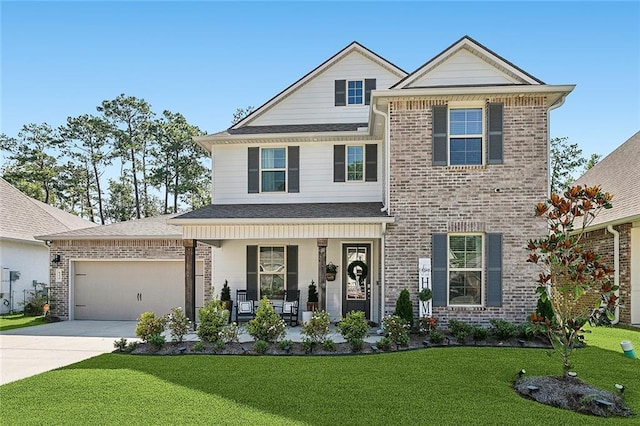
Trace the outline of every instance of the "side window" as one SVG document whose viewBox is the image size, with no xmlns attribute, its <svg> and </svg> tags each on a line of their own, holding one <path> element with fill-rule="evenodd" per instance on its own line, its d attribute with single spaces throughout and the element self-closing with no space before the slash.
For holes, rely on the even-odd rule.
<svg viewBox="0 0 640 426">
<path fill-rule="evenodd" d="M 347 83 L 347 105 L 362 105 L 364 102 L 364 85 L 362 80 L 349 80 Z"/>
<path fill-rule="evenodd" d="M 356 146 L 347 146 L 347 158 L 346 165 L 347 169 L 346 173 L 347 177 L 347 181 L 364 181 L 364 148 L 361 144 Z"/>
<path fill-rule="evenodd" d="M 286 160 L 286 148 L 261 148 L 261 160 L 260 164 L 261 168 L 260 172 L 261 180 L 261 192 L 286 192 L 286 177 L 287 173 Z"/>
</svg>

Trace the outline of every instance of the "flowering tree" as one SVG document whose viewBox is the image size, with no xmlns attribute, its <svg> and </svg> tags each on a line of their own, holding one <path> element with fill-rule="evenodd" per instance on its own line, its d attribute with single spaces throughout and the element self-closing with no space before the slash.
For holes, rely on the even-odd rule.
<svg viewBox="0 0 640 426">
<path fill-rule="evenodd" d="M 612 269 L 600 262 L 600 255 L 581 246 L 580 242 L 587 228 L 601 210 L 611 208 L 612 194 L 600 192 L 600 186 L 584 187 L 578 185 L 570 188 L 562 195 L 552 194 L 549 199 L 536 205 L 535 215 L 547 220 L 550 232 L 548 236 L 528 242 L 529 257 L 527 261 L 539 265 L 543 271 L 539 274 L 537 292 L 543 302 L 549 301 L 556 318 L 541 318 L 533 315 L 532 320 L 545 322 L 554 346 L 560 345 L 562 351 L 564 376 L 567 376 L 570 368 L 569 358 L 577 338 L 589 315 L 590 298 L 597 298 L 598 305 L 602 299 L 607 301 L 607 311 L 609 315 L 617 302 L 614 292 L 619 288 L 611 284 Z"/>
</svg>

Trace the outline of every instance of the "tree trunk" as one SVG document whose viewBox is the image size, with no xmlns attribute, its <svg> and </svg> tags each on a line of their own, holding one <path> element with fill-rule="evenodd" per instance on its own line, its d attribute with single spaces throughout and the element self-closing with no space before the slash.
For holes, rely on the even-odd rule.
<svg viewBox="0 0 640 426">
<path fill-rule="evenodd" d="M 137 174 L 136 170 L 135 151 L 132 147 L 131 150 L 131 157 L 132 165 L 133 183 L 135 196 L 136 218 L 139 219 L 141 218 L 140 201 Z"/>
<path fill-rule="evenodd" d="M 96 182 L 96 186 L 98 198 L 98 211 L 100 219 L 100 222 L 103 226 L 105 223 L 103 208 L 101 188 L 97 166 L 96 162 L 92 162 L 93 166 L 94 176 L 94 178 Z"/>
</svg>

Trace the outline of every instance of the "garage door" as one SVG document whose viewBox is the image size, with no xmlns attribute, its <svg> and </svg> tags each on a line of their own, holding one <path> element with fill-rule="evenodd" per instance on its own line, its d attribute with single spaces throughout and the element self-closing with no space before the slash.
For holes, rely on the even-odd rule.
<svg viewBox="0 0 640 426">
<path fill-rule="evenodd" d="M 75 261 L 73 292 L 74 319 L 91 320 L 136 320 L 144 311 L 150 311 L 158 315 L 164 315 L 173 307 L 184 307 L 185 294 L 184 273 L 184 261 Z M 196 262 L 196 306 L 203 306 L 203 262 Z"/>
</svg>

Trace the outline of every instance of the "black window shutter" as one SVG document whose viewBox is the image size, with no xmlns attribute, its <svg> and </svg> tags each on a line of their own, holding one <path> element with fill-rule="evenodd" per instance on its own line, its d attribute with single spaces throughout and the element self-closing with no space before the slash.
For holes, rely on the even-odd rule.
<svg viewBox="0 0 640 426">
<path fill-rule="evenodd" d="M 289 193 L 299 193 L 299 146 L 289 146 L 288 149 L 288 174 L 287 185 Z"/>
<path fill-rule="evenodd" d="M 488 114 L 487 113 L 488 131 L 488 147 L 487 164 L 499 164 L 503 162 L 503 104 L 499 103 L 490 103 L 487 108 Z"/>
<path fill-rule="evenodd" d="M 376 89 L 376 79 L 365 79 L 365 97 L 364 102 L 365 100 L 365 105 L 370 105 L 371 93 L 371 91 Z"/>
<path fill-rule="evenodd" d="M 345 106 L 346 104 L 346 80 L 335 80 L 335 93 L 334 91 L 335 99 L 335 106 Z"/>
<path fill-rule="evenodd" d="M 369 182 L 373 182 L 377 181 L 377 144 L 365 144 L 365 181 Z"/>
<path fill-rule="evenodd" d="M 260 161 L 259 160 L 260 151 L 258 147 L 249 147 L 248 150 L 248 193 L 259 193 L 259 165 Z"/>
<path fill-rule="evenodd" d="M 502 306 L 502 234 L 498 233 L 488 233 L 487 238 L 487 306 Z"/>
<path fill-rule="evenodd" d="M 448 155 L 448 146 L 447 130 L 448 132 L 447 106 L 433 106 L 432 112 L 433 124 L 433 129 L 432 164 L 435 166 L 446 166 L 448 161 L 447 157 Z"/>
<path fill-rule="evenodd" d="M 447 234 L 434 233 L 432 236 L 432 269 L 433 277 L 432 287 L 433 295 L 432 302 L 433 306 L 447 306 L 448 277 L 447 274 L 448 265 Z"/>
<path fill-rule="evenodd" d="M 334 145 L 334 182 L 345 182 L 345 145 Z"/>
<path fill-rule="evenodd" d="M 285 247 L 287 251 L 286 256 L 286 267 L 287 271 L 286 284 L 286 289 L 288 293 L 292 295 L 296 289 L 298 291 L 298 246 L 293 245 Z M 295 299 L 294 295 L 290 300 Z"/>
<path fill-rule="evenodd" d="M 253 246 L 247 245 L 246 266 L 246 279 L 247 299 L 256 300 L 258 297 L 258 246 Z"/>
</svg>

